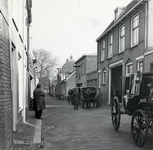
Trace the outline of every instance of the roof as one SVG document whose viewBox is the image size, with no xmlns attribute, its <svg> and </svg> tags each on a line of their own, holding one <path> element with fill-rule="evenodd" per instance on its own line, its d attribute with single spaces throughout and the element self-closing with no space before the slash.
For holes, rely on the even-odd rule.
<svg viewBox="0 0 153 150">
<path fill-rule="evenodd" d="M 96 41 L 100 40 L 101 36 L 102 37 L 108 32 L 116 25 L 126 16 L 136 7 L 144 1 L 146 0 L 134 0 L 128 4 L 125 9 L 120 16 L 117 21 L 115 21 L 113 20 L 105 30 L 96 40 Z"/>
<path fill-rule="evenodd" d="M 97 56 L 97 54 L 95 53 L 92 53 L 88 54 L 84 54 L 75 61 L 74 64 L 75 64 L 79 61 L 85 57 L 86 57 L 90 56 L 88 57 L 93 56 Z"/>
<path fill-rule="evenodd" d="M 68 73 L 72 72 L 75 68 L 74 67 L 74 61 L 68 60 L 66 62 L 62 67 L 62 72 L 64 73 Z"/>
<path fill-rule="evenodd" d="M 66 81 L 73 76 L 76 72 L 75 69 L 68 77 L 66 80 Z"/>
</svg>

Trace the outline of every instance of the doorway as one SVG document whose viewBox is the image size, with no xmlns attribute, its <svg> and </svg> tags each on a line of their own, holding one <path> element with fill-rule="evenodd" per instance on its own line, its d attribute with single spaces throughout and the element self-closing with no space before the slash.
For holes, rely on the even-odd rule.
<svg viewBox="0 0 153 150">
<path fill-rule="evenodd" d="M 109 103 L 110 103 L 114 96 L 115 96 L 122 93 L 122 78 L 123 66 L 122 64 L 117 66 L 116 66 L 109 69 Z"/>
</svg>

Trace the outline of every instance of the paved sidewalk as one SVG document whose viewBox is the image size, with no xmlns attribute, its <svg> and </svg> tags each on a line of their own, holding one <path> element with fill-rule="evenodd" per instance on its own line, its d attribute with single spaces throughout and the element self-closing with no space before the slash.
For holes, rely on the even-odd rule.
<svg viewBox="0 0 153 150">
<path fill-rule="evenodd" d="M 35 150 L 39 149 L 43 147 L 43 133 L 42 120 L 38 119 L 37 120 L 34 116 L 34 111 L 32 110 L 28 110 L 27 114 L 27 118 L 25 123 L 23 123 L 21 129 L 17 132 L 14 134 L 14 144 L 12 150 Z"/>
</svg>

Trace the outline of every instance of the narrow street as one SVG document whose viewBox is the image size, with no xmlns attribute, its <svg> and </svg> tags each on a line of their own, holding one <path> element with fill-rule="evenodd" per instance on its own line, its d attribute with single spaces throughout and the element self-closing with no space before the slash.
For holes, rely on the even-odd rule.
<svg viewBox="0 0 153 150">
<path fill-rule="evenodd" d="M 132 139 L 131 134 L 130 127 L 131 121 L 131 117 L 127 115 L 121 115 L 121 122 L 120 127 L 118 132 L 114 131 L 112 128 L 110 108 L 109 106 L 103 106 L 99 108 L 95 108 L 93 107 L 89 110 L 81 108 L 78 110 L 74 110 L 72 105 L 66 101 L 62 100 L 57 100 L 52 97 L 45 97 L 46 103 L 46 108 L 43 113 L 43 120 L 42 120 L 44 127 L 44 150 L 138 150 L 142 149 L 151 150 L 153 146 L 152 142 L 153 138 L 153 135 L 150 131 L 145 147 L 141 148 L 135 145 Z"/>
</svg>

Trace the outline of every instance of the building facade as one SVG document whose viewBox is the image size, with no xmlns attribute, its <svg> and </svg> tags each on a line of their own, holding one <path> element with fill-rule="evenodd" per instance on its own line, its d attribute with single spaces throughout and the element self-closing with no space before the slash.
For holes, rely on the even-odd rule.
<svg viewBox="0 0 153 150">
<path fill-rule="evenodd" d="M 123 87 L 124 83 L 124 76 L 137 71 L 146 72 L 153 72 L 153 43 L 151 40 L 153 37 L 153 1 L 148 0 L 140 0 L 138 1 L 134 0 L 125 7 L 119 7 L 115 9 L 114 14 L 114 19 L 103 33 L 96 39 L 97 43 L 97 52 L 98 82 L 98 87 L 102 89 L 104 102 L 109 104 L 112 98 L 116 93 L 118 91 L 122 92 Z"/>
<path fill-rule="evenodd" d="M 87 73 L 87 86 L 92 86 L 97 88 L 97 82 L 98 74 L 96 69 L 95 71 L 94 71 Z"/>
<path fill-rule="evenodd" d="M 76 62 L 75 60 L 76 74 L 76 87 L 86 87 L 87 85 L 87 74 L 90 72 L 95 71 L 96 68 L 97 70 L 97 55 L 95 54 L 86 54 L 82 55 Z"/>
<path fill-rule="evenodd" d="M 31 9 L 32 5 L 30 0 L 17 1 L 1 0 L 0 3 L 0 61 L 0 117 L 1 122 L 0 125 L 0 149 L 7 150 L 11 148 L 14 143 L 13 139 L 14 133 L 18 131 L 21 123 L 25 122 L 26 114 L 26 110 L 28 106 L 28 81 L 29 77 L 28 66 L 28 57 L 29 59 L 28 50 L 29 50 L 28 43 L 29 39 L 28 37 L 29 25 L 31 22 Z"/>
<path fill-rule="evenodd" d="M 76 71 L 75 70 L 66 78 L 65 82 L 66 94 L 65 92 L 66 96 L 68 95 L 68 91 L 71 89 L 75 88 L 76 86 Z"/>
</svg>

